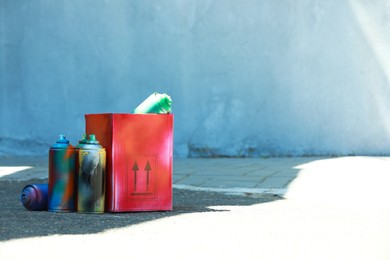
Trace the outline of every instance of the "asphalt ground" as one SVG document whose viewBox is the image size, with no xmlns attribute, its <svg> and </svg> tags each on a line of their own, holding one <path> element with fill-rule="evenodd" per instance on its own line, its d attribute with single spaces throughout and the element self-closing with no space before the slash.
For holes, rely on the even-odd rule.
<svg viewBox="0 0 390 260">
<path fill-rule="evenodd" d="M 33 183 L 47 183 L 46 180 L 33 179 L 26 181 L 0 181 L 0 195 L 1 199 L 0 220 L 0 241 L 4 241 L 12 239 L 25 238 L 41 236 L 72 234 L 92 234 L 101 232 L 107 230 L 129 226 L 159 219 L 191 213 L 202 212 L 208 212 L 219 211 L 209 208 L 216 205 L 223 206 L 247 206 L 281 199 L 278 195 L 266 194 L 260 195 L 255 198 L 248 196 L 227 195 L 222 193 L 213 192 L 195 191 L 180 189 L 173 189 L 173 210 L 169 211 L 118 213 L 90 214 L 82 214 L 74 212 L 64 213 L 56 213 L 45 211 L 27 211 L 19 201 L 19 196 L 21 191 L 25 185 Z"/>
<path fill-rule="evenodd" d="M 47 182 L 47 158 L 19 158 L 8 156 L 0 158 L 0 259 L 79 259 L 83 258 L 106 259 L 319 259 L 390 259 L 390 157 L 366 157 L 362 156 L 331 158 L 254 158 L 182 159 L 174 160 L 173 183 L 173 210 L 164 212 L 147 212 L 94 214 L 35 212 L 25 210 L 18 199 L 21 190 L 26 184 Z"/>
</svg>

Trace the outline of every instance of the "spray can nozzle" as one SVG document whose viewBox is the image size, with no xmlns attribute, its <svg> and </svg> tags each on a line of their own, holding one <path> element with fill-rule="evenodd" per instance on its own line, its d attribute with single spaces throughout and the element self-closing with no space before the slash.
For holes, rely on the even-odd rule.
<svg viewBox="0 0 390 260">
<path fill-rule="evenodd" d="M 80 144 L 86 144 L 88 140 L 87 137 L 87 135 L 85 134 L 83 134 L 81 139 L 79 141 Z"/>
<path fill-rule="evenodd" d="M 95 134 L 90 134 L 89 136 L 89 140 L 86 142 L 89 144 L 99 144 L 99 142 L 100 141 L 96 140 L 96 138 Z"/>
<path fill-rule="evenodd" d="M 61 139 L 57 140 L 57 143 L 69 143 L 69 140 L 66 139 L 66 135 L 64 134 L 60 134 L 59 137 Z"/>
</svg>

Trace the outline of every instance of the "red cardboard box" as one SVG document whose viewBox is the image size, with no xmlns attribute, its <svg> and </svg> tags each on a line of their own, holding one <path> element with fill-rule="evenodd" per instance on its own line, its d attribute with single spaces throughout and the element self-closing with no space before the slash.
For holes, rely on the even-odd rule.
<svg viewBox="0 0 390 260">
<path fill-rule="evenodd" d="M 173 152 L 173 114 L 85 114 L 86 124 L 86 134 L 95 134 L 97 139 L 106 150 L 107 155 L 105 211 L 112 212 L 151 211 L 159 211 L 172 210 L 172 174 Z"/>
</svg>

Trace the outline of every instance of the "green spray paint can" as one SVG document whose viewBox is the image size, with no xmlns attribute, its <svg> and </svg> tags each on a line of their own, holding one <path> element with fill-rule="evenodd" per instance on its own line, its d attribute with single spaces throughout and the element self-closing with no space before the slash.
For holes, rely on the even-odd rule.
<svg viewBox="0 0 390 260">
<path fill-rule="evenodd" d="M 138 114 L 147 114 L 151 113 L 158 114 L 166 114 L 171 113 L 171 107 L 172 101 L 171 97 L 164 93 L 162 94 L 156 92 L 151 95 L 145 100 L 135 109 L 134 109 L 133 113 Z"/>
</svg>

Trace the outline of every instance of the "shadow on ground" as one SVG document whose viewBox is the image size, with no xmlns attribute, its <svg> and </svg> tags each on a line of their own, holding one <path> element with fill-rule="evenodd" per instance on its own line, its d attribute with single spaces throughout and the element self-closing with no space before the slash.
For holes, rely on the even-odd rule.
<svg viewBox="0 0 390 260">
<path fill-rule="evenodd" d="M 30 180 L 28 181 L 0 181 L 0 194 L 1 198 L 0 219 L 0 241 L 22 238 L 60 234 L 87 234 L 96 233 L 115 228 L 119 228 L 177 215 L 199 212 L 206 212 L 219 211 L 209 208 L 212 206 L 247 206 L 255 204 L 270 202 L 281 199 L 279 196 L 265 194 L 255 198 L 246 196 L 228 195 L 219 193 L 173 189 L 173 193 L 174 199 L 172 211 L 160 212 L 113 213 L 97 214 L 61 213 L 55 213 L 43 211 L 27 211 L 19 201 L 19 196 L 20 192 L 25 185 L 33 183 L 42 183 L 46 180 Z"/>
</svg>

